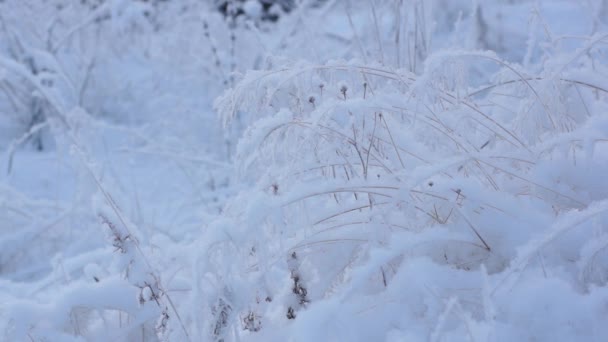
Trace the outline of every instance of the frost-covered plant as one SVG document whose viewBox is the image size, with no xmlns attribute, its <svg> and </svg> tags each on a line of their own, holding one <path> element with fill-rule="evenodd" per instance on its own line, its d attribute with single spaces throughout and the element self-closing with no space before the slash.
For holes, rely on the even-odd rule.
<svg viewBox="0 0 608 342">
<path fill-rule="evenodd" d="M 373 303 L 380 298 L 407 306 L 405 315 L 426 316 L 424 330 L 434 340 L 467 333 L 475 340 L 506 334 L 496 323 L 496 318 L 513 325 L 512 288 L 526 289 L 537 281 L 529 269 L 538 270 L 548 279 L 561 279 L 556 273 L 567 272 L 572 287 L 586 289 L 600 280 L 587 271 L 605 264 L 596 257 L 605 249 L 592 241 L 606 234 L 608 188 L 600 185 L 605 166 L 607 83 L 590 75 L 591 70 L 605 70 L 606 33 L 597 33 L 581 39 L 574 49 L 553 44 L 554 49 L 534 58 L 528 67 L 508 61 L 495 53 L 468 49 L 433 49 L 414 39 L 422 66 L 396 65 L 385 57 L 382 34 L 376 34 L 377 58 L 372 61 L 364 49 L 357 59 L 313 63 L 305 61 L 272 62 L 269 70 L 251 72 L 215 103 L 226 123 L 237 114 L 249 116 L 250 124 L 237 148 L 237 165 L 243 179 L 256 185 L 230 203 L 227 213 L 233 217 L 231 225 L 220 227 L 228 237 L 213 245 L 215 255 L 238 255 L 240 262 L 226 270 L 217 259 L 221 285 L 241 294 L 231 302 L 232 311 L 247 312 L 255 305 L 261 325 L 282 326 L 280 312 L 296 322 L 292 329 L 281 331 L 288 337 L 315 327 L 314 339 L 349 339 L 352 335 L 338 326 L 361 321 L 368 310 L 379 316 L 364 334 L 371 340 L 383 338 L 393 323 L 398 326 L 395 339 L 407 337 L 407 322 L 391 323 L 392 305 Z M 420 271 L 429 292 L 416 285 Z M 561 272 L 562 264 L 580 262 L 579 266 Z M 521 329 L 517 333 L 530 337 L 538 332 Z M 273 297 L 273 301 L 259 305 L 258 297 Z M 593 294 L 606 301 L 606 292 L 603 288 Z M 452 287 L 472 287 L 467 295 Z M 473 24 L 480 19 L 479 15 L 468 18 Z M 319 315 L 335 320 L 326 323 Z M 292 266 L 297 254 L 297 272 Z"/>
<path fill-rule="evenodd" d="M 0 278 L 0 340 L 286 341 L 521 340 L 607 339 L 603 319 L 608 298 L 607 207 L 607 90 L 605 0 L 578 3 L 563 1 L 376 0 L 303 1 L 274 23 L 251 21 L 251 16 L 222 17 L 212 1 L 142 1 L 138 0 L 36 1 L 3 0 L 0 9 L 6 27 L 0 40 L 0 147 Z M 49 142 L 40 153 L 22 147 L 42 130 Z M 44 121 L 28 126 L 33 98 L 40 100 Z M 27 59 L 8 52 L 11 47 L 33 57 L 44 72 L 34 73 Z M 220 120 L 213 115 L 210 101 L 227 86 L 234 87 L 215 101 Z M 231 2 L 253 13 L 257 0 Z M 220 119 L 230 128 L 221 132 Z"/>
<path fill-rule="evenodd" d="M 211 157 L 193 142 L 201 138 L 183 131 L 196 131 L 202 120 L 184 120 L 199 115 L 196 104 L 174 101 L 181 96 L 172 93 L 171 99 L 158 99 L 147 108 L 131 98 L 131 104 L 138 112 L 130 113 L 118 104 L 120 99 L 102 95 L 119 93 L 126 98 L 143 96 L 147 102 L 158 80 L 135 73 L 124 73 L 134 66 L 117 62 L 130 53 L 144 55 L 141 47 L 154 29 L 146 18 L 147 4 L 138 1 L 130 2 L 112 1 L 91 3 L 54 1 L 5 1 L 0 4 L 2 24 L 0 44 L 0 80 L 2 87 L 0 110 L 2 165 L 0 196 L 0 224 L 2 295 L 0 340 L 40 340 L 67 341 L 87 339 L 155 341 L 171 333 L 187 340 L 188 334 L 171 300 L 177 265 L 165 262 L 151 246 L 157 229 L 166 224 L 180 224 L 180 230 L 191 228 L 199 222 L 185 223 L 168 212 L 191 206 L 190 198 L 160 204 L 168 217 L 149 222 L 139 203 L 125 187 L 125 174 L 118 168 L 130 168 L 139 154 L 150 154 L 176 164 L 195 191 L 210 188 L 210 192 L 226 185 L 228 175 L 217 172 L 227 164 L 214 158 L 225 158 L 224 150 Z M 44 130 L 45 145 L 33 154 L 24 146 Z M 183 119 L 166 124 L 159 120 L 184 109 Z M 139 80 L 137 90 L 144 93 L 129 92 L 126 76 Z M 145 191 L 159 191 L 157 182 L 148 181 Z M 216 165 L 209 171 L 200 171 L 197 166 L 209 162 Z M 157 58 L 147 64 L 159 68 L 163 63 Z M 158 138 L 160 129 L 177 131 Z M 98 160 L 100 151 L 105 151 L 103 161 Z M 170 191 L 161 191 L 164 197 L 170 197 Z M 171 35 L 176 33 L 168 29 L 163 33 Z M 24 126 L 12 127 L 16 121 Z M 135 189 L 135 198 L 142 193 Z M 122 49 L 131 43 L 130 50 Z"/>
</svg>

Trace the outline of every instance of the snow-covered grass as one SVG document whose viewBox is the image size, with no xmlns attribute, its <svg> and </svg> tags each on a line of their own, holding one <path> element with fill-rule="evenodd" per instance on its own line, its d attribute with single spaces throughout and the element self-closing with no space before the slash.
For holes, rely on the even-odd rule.
<svg viewBox="0 0 608 342">
<path fill-rule="evenodd" d="M 0 145 L 4 153 L 0 165 L 0 339 L 10 341 L 416 341 L 605 340 L 608 297 L 608 181 L 608 1 L 603 1 L 409 1 L 391 0 L 304 2 L 276 23 L 259 22 L 254 16 L 225 21 L 206 4 L 195 1 L 101 1 L 101 5 L 12 1 L 0 3 L 0 48 Z M 39 19 L 20 23 L 18 14 Z M 243 5 L 253 12 L 252 0 Z"/>
</svg>

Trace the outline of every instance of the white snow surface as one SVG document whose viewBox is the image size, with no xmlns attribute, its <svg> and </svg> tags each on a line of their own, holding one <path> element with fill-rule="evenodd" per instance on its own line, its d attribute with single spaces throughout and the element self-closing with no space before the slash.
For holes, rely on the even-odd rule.
<svg viewBox="0 0 608 342">
<path fill-rule="evenodd" d="M 354 0 L 296 1 L 296 9 L 280 15 L 278 22 L 263 22 L 261 1 L 234 1 L 244 14 L 230 21 L 216 10 L 217 1 L 179 0 L 158 1 L 122 0 L 73 1 L 0 0 L 0 341 L 608 341 L 608 79 L 608 1 L 528 0 Z"/>
</svg>

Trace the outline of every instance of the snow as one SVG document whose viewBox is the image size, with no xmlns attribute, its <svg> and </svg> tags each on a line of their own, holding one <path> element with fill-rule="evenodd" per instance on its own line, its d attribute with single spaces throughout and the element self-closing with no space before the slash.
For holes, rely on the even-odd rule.
<svg viewBox="0 0 608 342">
<path fill-rule="evenodd" d="M 132 0 L 66 1 L 0 0 L 0 341 L 547 341 L 607 341 L 608 250 L 608 0 L 554 0 L 304 1 L 237 0 L 237 18 L 223 18 L 216 1 Z M 266 3 L 280 19 L 267 22 Z"/>
</svg>

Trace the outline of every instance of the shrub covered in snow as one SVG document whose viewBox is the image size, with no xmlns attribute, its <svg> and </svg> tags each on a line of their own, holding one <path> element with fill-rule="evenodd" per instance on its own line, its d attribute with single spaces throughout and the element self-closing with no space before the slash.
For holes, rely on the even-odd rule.
<svg viewBox="0 0 608 342">
<path fill-rule="evenodd" d="M 284 2 L 280 21 L 265 27 L 248 20 L 268 15 L 270 1 L 156 1 L 48 2 L 5 0 L 0 7 L 0 77 L 0 146 L 4 154 L 0 166 L 0 340 L 65 341 L 412 341 L 605 340 L 608 336 L 604 322 L 608 300 L 608 183 L 604 179 L 608 173 L 608 2 L 600 0 L 578 3 L 567 1 L 403 1 L 397 0 Z M 216 12 L 231 5 L 235 18 Z"/>
</svg>

